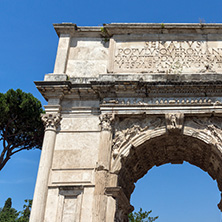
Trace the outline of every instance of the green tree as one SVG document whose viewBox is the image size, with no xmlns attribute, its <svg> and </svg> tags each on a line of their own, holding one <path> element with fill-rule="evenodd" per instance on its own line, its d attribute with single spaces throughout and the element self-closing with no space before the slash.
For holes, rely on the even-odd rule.
<svg viewBox="0 0 222 222">
<path fill-rule="evenodd" d="M 137 212 L 134 212 L 130 213 L 128 217 L 129 217 L 129 222 L 151 222 L 155 221 L 158 217 L 159 216 L 155 217 L 151 217 L 149 216 L 152 211 L 147 211 L 149 212 L 145 211 L 143 213 L 142 208 L 139 208 L 141 209 Z"/>
<path fill-rule="evenodd" d="M 13 208 L 12 207 L 12 202 L 11 198 L 8 198 L 5 202 L 5 204 L 3 208 L 1 209 L 0 214 L 0 222 L 15 222 L 19 214 L 19 212 Z"/>
<path fill-rule="evenodd" d="M 0 170 L 2 169 L 11 157 L 14 154 L 23 150 L 29 150 L 35 148 L 41 149 L 44 132 L 44 127 L 40 115 L 43 111 L 40 101 L 33 96 L 32 94 L 23 92 L 22 90 L 18 89 L 15 92 L 12 88 L 4 94 L 0 92 L 0 141 L 2 141 L 2 149 L 0 146 Z"/>
<path fill-rule="evenodd" d="M 18 222 L 29 222 L 30 213 L 31 213 L 32 200 L 25 200 L 25 203 L 27 204 L 24 204 L 23 209 L 24 210 L 20 212 L 21 214 L 21 215 L 17 221 Z"/>
</svg>

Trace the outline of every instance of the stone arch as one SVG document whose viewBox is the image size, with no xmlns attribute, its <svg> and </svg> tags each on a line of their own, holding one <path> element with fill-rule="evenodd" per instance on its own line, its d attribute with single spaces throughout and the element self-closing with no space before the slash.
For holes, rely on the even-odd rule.
<svg viewBox="0 0 222 222">
<path fill-rule="evenodd" d="M 182 127 L 170 128 L 167 124 L 167 120 L 163 117 L 148 117 L 146 118 L 136 118 L 129 120 L 126 119 L 122 120 L 122 125 L 132 122 L 121 129 L 121 121 L 117 121 L 120 127 L 116 130 L 113 142 L 113 156 L 111 166 L 111 174 L 116 175 L 116 186 L 121 188 L 121 192 L 116 196 L 118 207 L 116 214 L 116 220 L 127 221 L 127 215 L 132 209 L 129 204 L 130 197 L 135 187 L 134 183 L 141 178 L 154 166 L 158 166 L 169 163 L 177 164 L 181 164 L 185 161 L 200 168 L 208 173 L 217 182 L 219 190 L 222 191 L 222 124 L 222 118 L 218 117 L 185 117 Z M 219 209 L 222 210 L 221 201 L 218 205 Z M 125 202 L 124 204 L 121 196 L 124 196 Z M 128 199 L 128 206 L 125 204 Z M 122 135 L 122 140 L 119 139 Z"/>
<path fill-rule="evenodd" d="M 134 182 L 145 174 L 150 167 L 170 162 L 176 163 L 186 160 L 208 172 L 217 182 L 221 191 L 221 179 L 222 121 L 218 115 L 222 115 L 222 68 L 220 63 L 222 56 L 218 54 L 218 46 L 222 46 L 222 24 L 209 24 L 205 25 L 195 24 L 164 24 L 164 30 L 161 24 L 117 24 L 113 23 L 104 25 L 102 32 L 100 27 L 78 27 L 74 24 L 55 24 L 55 28 L 59 37 L 59 41 L 54 73 L 45 75 L 44 81 L 34 82 L 48 103 L 45 107 L 46 115 L 58 117 L 53 119 L 48 119 L 52 124 L 46 124 L 46 128 L 32 208 L 31 222 L 45 221 L 56 222 L 58 213 L 62 215 L 69 206 L 64 205 L 64 199 L 68 204 L 71 192 L 74 198 L 71 202 L 75 208 L 79 205 L 82 211 L 74 214 L 81 221 L 106 222 L 121 221 L 127 221 L 127 214 L 132 208 L 129 203 L 129 198 L 134 188 Z M 76 202 L 75 194 L 68 189 L 66 193 L 60 191 L 67 186 L 81 193 L 80 202 Z M 197 54 L 196 59 L 190 62 L 190 54 L 187 48 L 191 48 Z M 167 52 L 167 58 L 159 53 L 160 48 Z M 183 56 L 176 59 L 178 51 L 184 51 Z M 131 53 L 124 51 L 127 47 Z M 138 59 L 134 60 L 134 53 Z M 222 210 L 222 203 L 218 206 Z M 105 39 L 110 40 L 105 44 Z"/>
</svg>

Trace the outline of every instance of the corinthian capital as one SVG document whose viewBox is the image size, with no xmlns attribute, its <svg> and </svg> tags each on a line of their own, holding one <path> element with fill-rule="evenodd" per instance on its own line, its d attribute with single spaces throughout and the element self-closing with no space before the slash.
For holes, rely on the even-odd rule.
<svg viewBox="0 0 222 222">
<path fill-rule="evenodd" d="M 103 114 L 99 116 L 100 120 L 100 123 L 102 131 L 103 130 L 111 131 L 112 129 L 112 123 L 114 119 L 114 118 L 113 114 Z"/>
<path fill-rule="evenodd" d="M 61 115 L 58 113 L 53 114 L 51 113 L 49 114 L 42 114 L 42 120 L 45 126 L 45 129 L 54 129 L 54 131 L 59 124 L 61 119 Z"/>
</svg>

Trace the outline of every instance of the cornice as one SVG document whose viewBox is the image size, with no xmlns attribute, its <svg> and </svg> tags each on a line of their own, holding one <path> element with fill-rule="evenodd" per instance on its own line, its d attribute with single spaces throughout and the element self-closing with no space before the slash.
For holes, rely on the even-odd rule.
<svg viewBox="0 0 222 222">
<path fill-rule="evenodd" d="M 215 34 L 222 33 L 222 24 L 220 23 L 168 23 L 113 23 L 109 24 L 104 24 L 104 26 L 106 30 L 109 35 L 131 34 L 145 33 L 154 34 L 173 34 L 177 33 L 179 34 L 183 33 L 198 34 L 208 34 L 206 33 Z"/>
<path fill-rule="evenodd" d="M 183 97 L 184 96 L 191 97 L 222 96 L 222 74 L 214 74 L 172 75 L 147 75 L 137 74 L 133 75 L 119 74 L 105 74 L 100 76 L 97 78 L 70 78 L 70 80 L 64 81 L 36 81 L 35 83 L 38 89 L 47 100 L 49 96 L 66 95 L 73 96 L 78 99 L 79 98 L 83 99 L 84 98 L 102 99 L 106 97 L 111 98 L 120 97 L 139 97 L 143 98 L 148 97 L 179 97 Z"/>
<path fill-rule="evenodd" d="M 47 102 L 49 98 L 60 98 L 62 97 L 70 91 L 71 87 L 71 83 L 68 81 L 36 81 L 34 82 L 36 86 L 39 91 L 43 96 L 46 100 Z"/>
<path fill-rule="evenodd" d="M 76 24 L 72 23 L 63 23 L 59 24 L 53 24 L 54 28 L 56 32 L 59 37 L 62 35 L 60 34 L 69 34 L 70 36 L 81 37 L 86 37 L 84 36 L 91 37 L 102 37 L 102 33 L 101 30 L 102 26 L 77 26 Z"/>
<path fill-rule="evenodd" d="M 62 23 L 60 24 L 53 24 L 54 28 L 56 32 L 59 37 L 63 34 L 68 34 L 72 36 L 101 37 L 105 33 L 110 37 L 114 35 L 133 34 L 184 34 L 182 33 L 191 34 L 222 34 L 222 23 L 117 23 L 103 24 L 103 26 L 78 26 L 74 23 Z"/>
</svg>

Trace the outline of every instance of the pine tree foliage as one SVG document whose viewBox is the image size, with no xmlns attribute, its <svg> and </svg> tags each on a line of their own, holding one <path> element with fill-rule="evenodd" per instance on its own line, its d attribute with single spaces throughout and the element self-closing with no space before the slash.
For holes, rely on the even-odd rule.
<svg viewBox="0 0 222 222">
<path fill-rule="evenodd" d="M 0 222 L 29 222 L 29 219 L 31 211 L 32 200 L 25 200 L 25 203 L 23 207 L 23 211 L 18 212 L 16 209 L 12 208 L 12 202 L 11 198 L 8 198 L 5 203 L 4 207 L 1 209 L 0 210 Z"/>
<path fill-rule="evenodd" d="M 144 213 L 141 207 L 140 210 L 138 212 L 134 212 L 130 213 L 128 217 L 129 217 L 129 222 L 151 222 L 155 221 L 158 217 L 159 216 L 153 217 L 148 216 L 150 215 L 152 211 L 144 211 Z"/>
<path fill-rule="evenodd" d="M 23 209 L 24 210 L 20 212 L 21 214 L 21 215 L 17 221 L 18 222 L 29 222 L 30 213 L 31 213 L 32 200 L 27 200 L 29 199 L 25 200 L 25 203 L 27 204 L 24 204 Z"/>
<path fill-rule="evenodd" d="M 15 222 L 19 214 L 19 212 L 13 208 L 12 207 L 12 202 L 11 198 L 8 198 L 5 203 L 4 207 L 1 209 L 0 214 L 0 222 Z"/>
<path fill-rule="evenodd" d="M 29 150 L 35 148 L 41 149 L 42 142 L 44 133 L 44 127 L 40 116 L 43 112 L 41 104 L 39 100 L 35 98 L 32 94 L 23 92 L 22 90 L 18 89 L 15 92 L 12 88 L 4 94 L 0 92 L 0 141 L 2 141 L 2 146 L 0 146 L 0 170 L 2 169 L 11 157 L 14 154 L 23 150 Z"/>
</svg>

